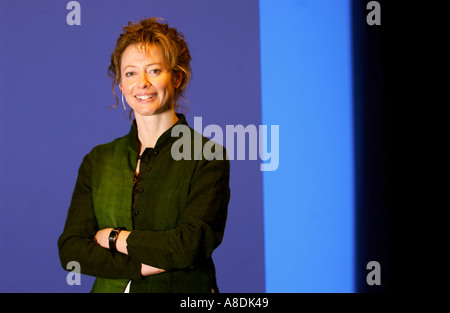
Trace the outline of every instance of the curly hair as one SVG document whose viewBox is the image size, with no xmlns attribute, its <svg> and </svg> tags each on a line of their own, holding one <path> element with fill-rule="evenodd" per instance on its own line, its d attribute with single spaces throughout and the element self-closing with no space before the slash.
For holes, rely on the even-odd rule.
<svg viewBox="0 0 450 313">
<path fill-rule="evenodd" d="M 121 82 L 121 62 L 122 56 L 126 48 L 131 45 L 136 45 L 143 50 L 151 45 L 159 48 L 165 62 L 165 64 L 172 73 L 181 73 L 181 83 L 179 87 L 175 89 L 175 107 L 179 107 L 178 102 L 179 98 L 185 99 L 183 92 L 191 79 L 192 75 L 190 64 L 191 57 L 183 34 L 174 28 L 169 27 L 165 19 L 152 17 L 142 20 L 136 24 L 130 21 L 127 26 L 123 26 L 123 32 L 118 38 L 115 49 L 111 57 L 111 62 L 108 71 L 109 76 L 114 79 L 112 86 L 113 94 L 116 100 L 114 107 L 118 105 L 119 100 L 115 92 L 115 85 Z"/>
</svg>

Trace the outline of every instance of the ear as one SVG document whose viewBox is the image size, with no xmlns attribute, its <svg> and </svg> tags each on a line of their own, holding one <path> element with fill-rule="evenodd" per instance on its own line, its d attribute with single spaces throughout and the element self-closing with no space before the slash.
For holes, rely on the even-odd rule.
<svg viewBox="0 0 450 313">
<path fill-rule="evenodd" d="M 122 85 L 119 81 L 118 85 L 121 92 L 123 93 L 122 89 Z"/>
<path fill-rule="evenodd" d="M 181 86 L 182 79 L 182 75 L 181 71 L 176 71 L 174 74 L 174 85 L 175 89 L 179 88 L 180 84 Z"/>
</svg>

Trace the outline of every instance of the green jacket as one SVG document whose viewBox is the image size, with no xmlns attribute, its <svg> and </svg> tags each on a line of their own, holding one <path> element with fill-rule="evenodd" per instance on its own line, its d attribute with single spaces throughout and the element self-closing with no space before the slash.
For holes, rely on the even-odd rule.
<svg viewBox="0 0 450 313">
<path fill-rule="evenodd" d="M 85 156 L 81 164 L 63 232 L 58 241 L 60 260 L 64 269 L 69 261 L 79 261 L 81 273 L 97 277 L 91 292 L 123 292 L 128 282 L 132 280 L 130 292 L 218 292 L 212 255 L 213 251 L 222 241 L 230 196 L 229 181 L 230 166 L 223 147 L 216 144 L 214 152 L 210 152 L 212 142 L 188 127 L 184 115 L 178 114 L 179 119 L 177 123 L 161 135 L 153 149 L 146 148 L 142 156 L 139 174 L 133 186 L 139 146 L 135 121 L 128 134 L 109 143 L 97 146 Z M 127 240 L 128 255 L 118 253 L 113 256 L 109 250 L 98 245 L 93 239 L 98 230 L 110 227 L 124 227 L 131 232 Z M 172 128 L 184 124 L 190 131 L 190 146 L 183 141 L 182 148 L 180 138 L 171 136 Z M 141 263 L 164 269 L 164 273 L 144 277 L 140 275 Z M 190 151 L 191 158 L 175 160 L 170 153 L 175 148 L 186 153 Z M 208 147 L 203 153 L 200 148 L 209 142 Z"/>
</svg>

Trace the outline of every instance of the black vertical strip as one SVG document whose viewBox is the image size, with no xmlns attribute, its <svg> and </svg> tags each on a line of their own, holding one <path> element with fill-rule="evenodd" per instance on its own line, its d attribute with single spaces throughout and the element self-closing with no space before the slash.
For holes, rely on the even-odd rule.
<svg viewBox="0 0 450 313">
<path fill-rule="evenodd" d="M 375 293 L 392 291 L 392 237 L 391 212 L 392 208 L 389 201 L 389 166 L 388 143 L 389 139 L 388 128 L 388 113 L 389 103 L 387 95 L 387 78 L 389 74 L 386 61 L 386 32 L 388 28 L 389 9 L 386 1 L 377 1 L 381 7 L 381 25 L 368 25 L 366 18 L 370 11 L 365 6 L 371 1 L 352 0 L 352 7 L 354 100 L 355 188 L 355 251 L 355 287 L 357 292 Z M 367 269 L 367 263 L 374 260 L 380 264 L 380 279 L 381 285 L 371 285 L 367 283 L 367 277 L 373 268 Z"/>
</svg>

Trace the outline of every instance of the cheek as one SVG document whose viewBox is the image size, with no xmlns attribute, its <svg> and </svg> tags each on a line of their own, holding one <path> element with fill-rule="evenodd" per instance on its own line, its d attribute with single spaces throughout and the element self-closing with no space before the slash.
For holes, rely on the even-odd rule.
<svg viewBox="0 0 450 313">
<path fill-rule="evenodd" d="M 165 90 L 166 93 L 173 93 L 175 89 L 175 87 L 173 81 L 170 79 L 168 79 L 161 83 L 161 88 Z"/>
<path fill-rule="evenodd" d="M 169 85 L 164 82 L 158 81 L 154 81 L 152 84 L 154 90 L 161 94 L 165 95 L 169 93 L 170 87 Z"/>
<path fill-rule="evenodd" d="M 120 86 L 120 88 L 122 92 L 125 96 L 129 95 L 132 91 L 133 87 L 132 89 L 132 83 L 131 85 L 128 81 L 128 83 L 122 83 Z"/>
</svg>

